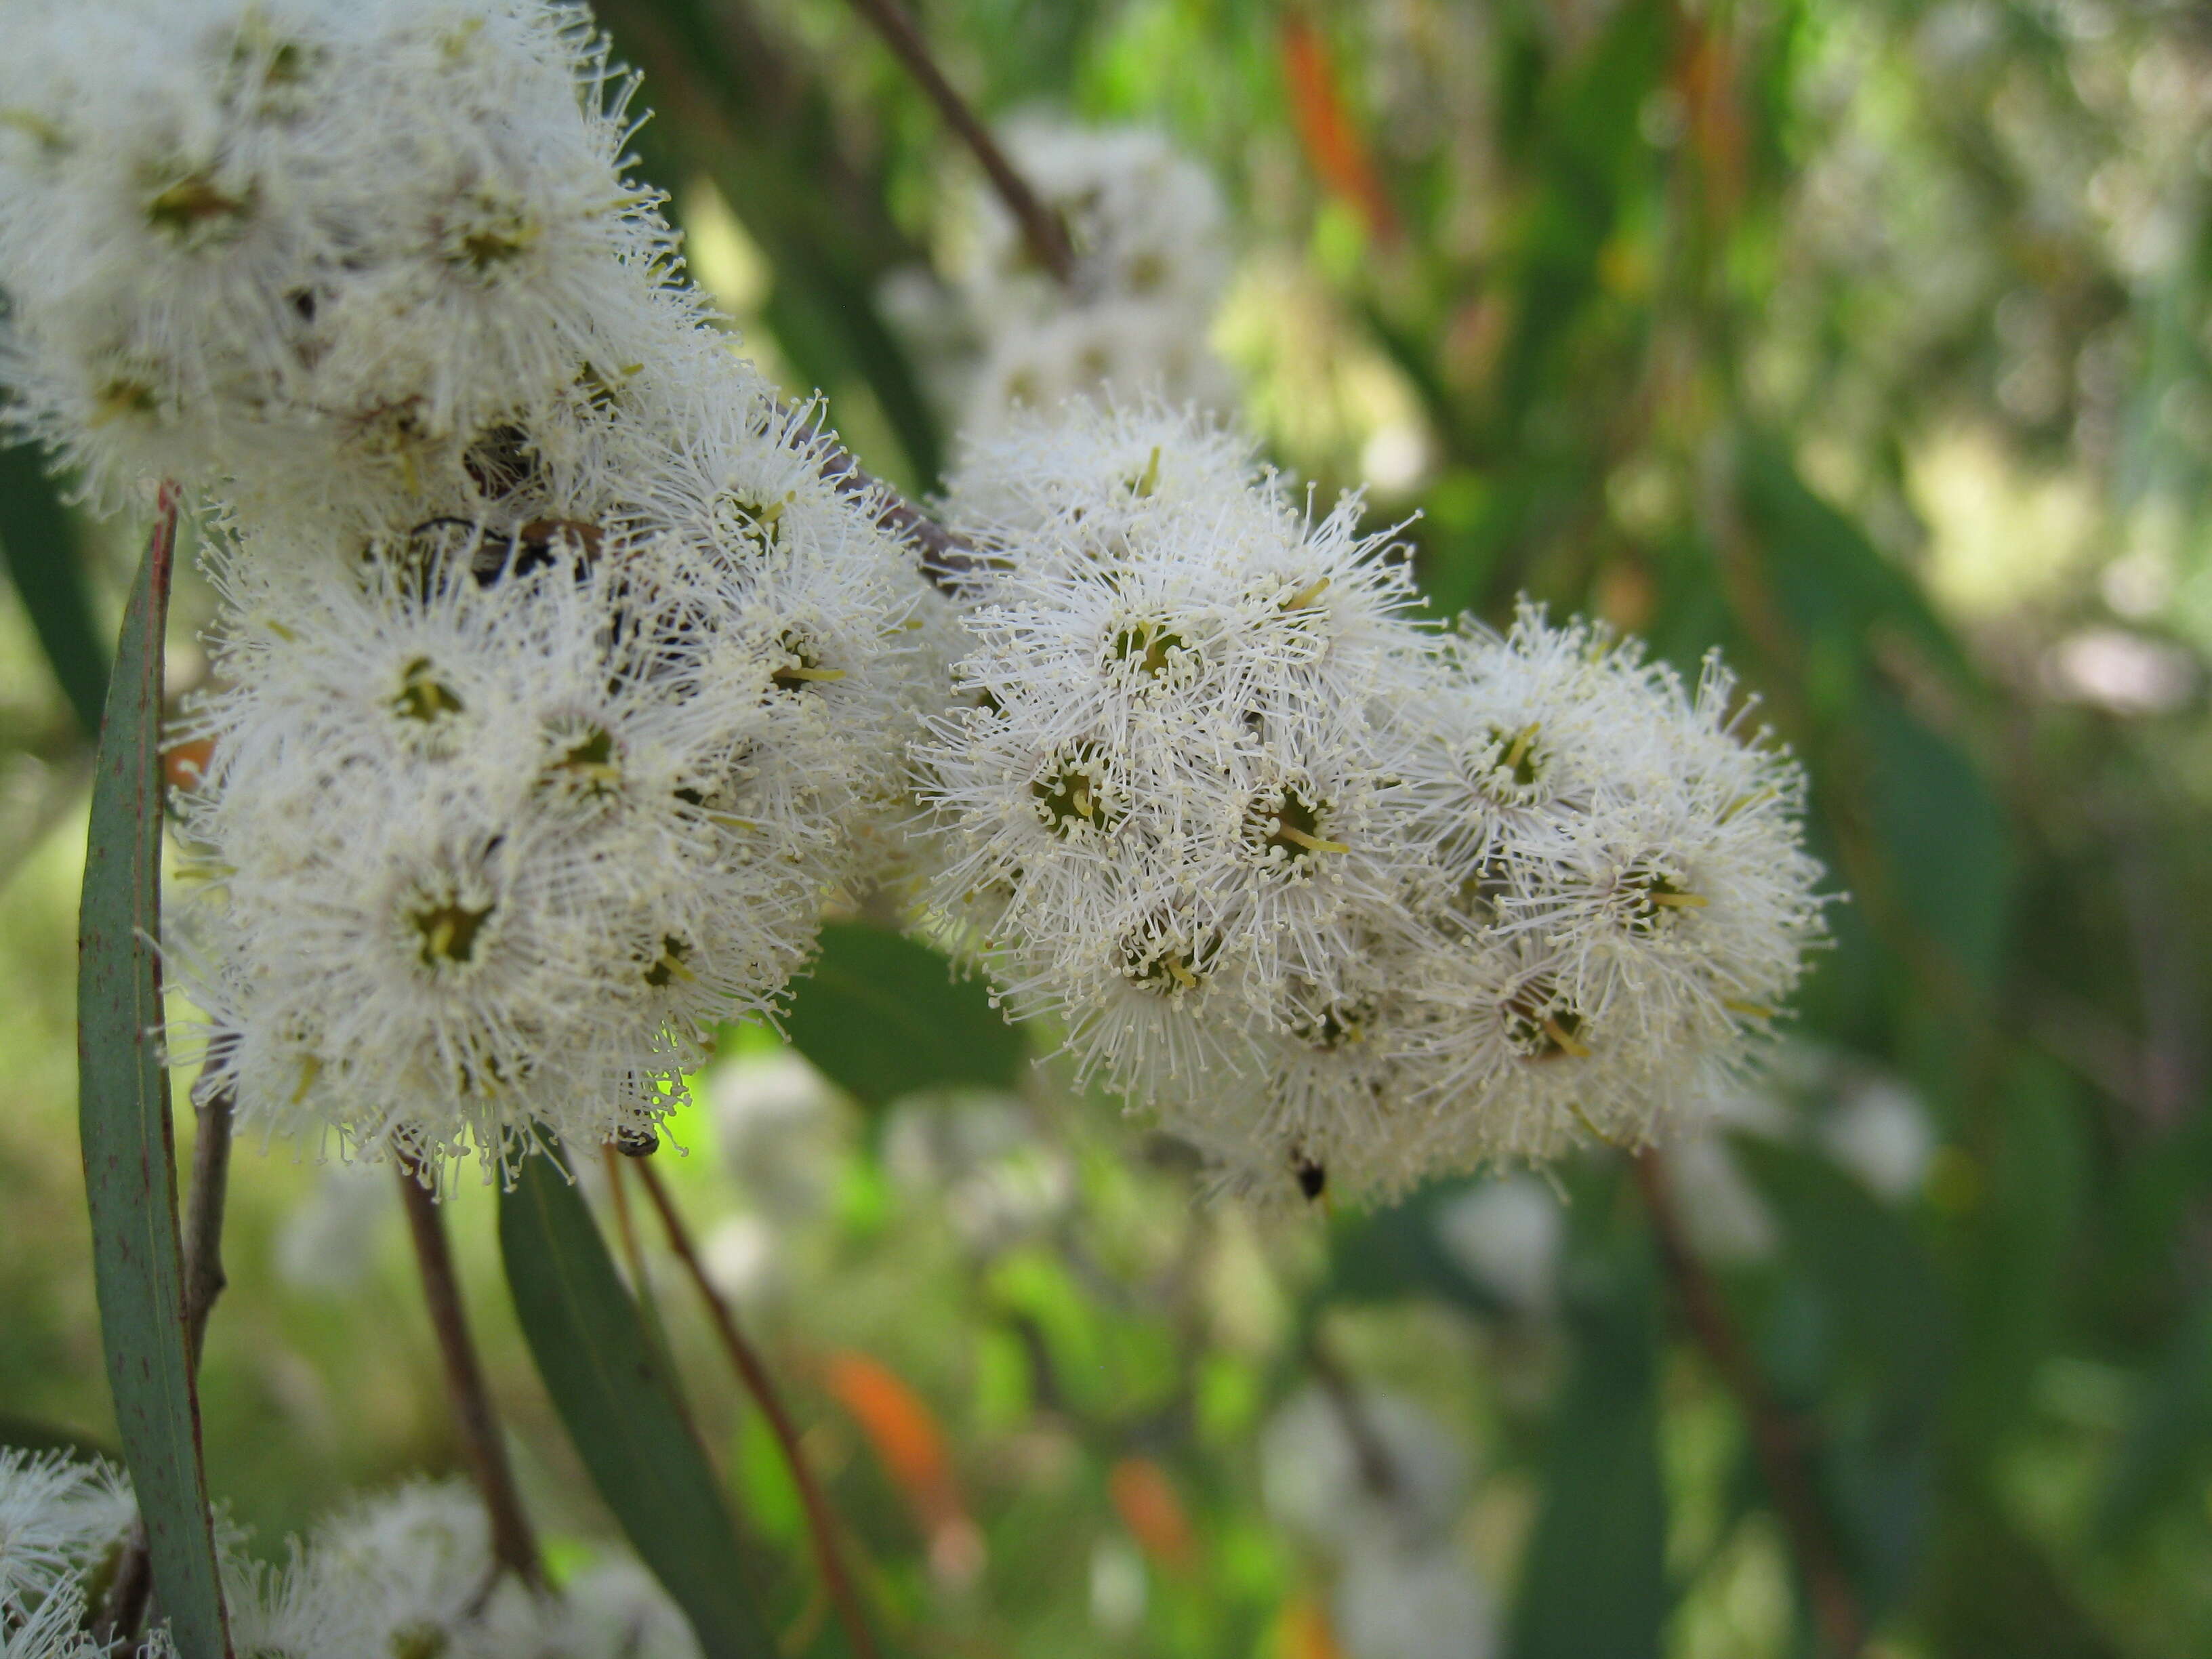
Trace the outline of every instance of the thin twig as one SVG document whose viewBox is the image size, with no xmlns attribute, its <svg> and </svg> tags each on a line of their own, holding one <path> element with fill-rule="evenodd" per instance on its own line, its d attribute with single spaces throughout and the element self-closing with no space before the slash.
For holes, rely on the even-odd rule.
<svg viewBox="0 0 2212 1659">
<path fill-rule="evenodd" d="M 847 495 L 872 499 L 878 507 L 876 523 L 914 544 L 920 553 L 922 573 L 934 585 L 945 587 L 980 568 L 983 559 L 971 544 L 939 525 L 860 467 L 849 452 L 832 441 L 824 446 L 818 474 Z"/>
<path fill-rule="evenodd" d="M 183 1251 L 188 1362 L 195 1376 L 199 1369 L 212 1306 L 228 1284 L 222 1257 L 222 1238 L 227 1196 L 234 1101 L 233 1091 L 227 1086 L 212 1091 L 204 1102 L 196 1103 L 198 1126 Z"/>
<path fill-rule="evenodd" d="M 1856 1659 L 1866 1640 L 1864 1619 L 1827 1516 L 1818 1498 L 1808 1462 L 1809 1436 L 1802 1423 L 1772 1396 L 1705 1268 L 1687 1243 L 1658 1157 L 1648 1150 L 1632 1159 L 1635 1177 L 1650 1217 L 1663 1268 L 1674 1290 L 1687 1325 L 1747 1420 L 1760 1472 L 1787 1534 L 1810 1600 L 1824 1650 L 1834 1659 Z"/>
<path fill-rule="evenodd" d="M 937 106 L 942 117 L 972 152 L 1021 228 L 1033 256 L 1063 285 L 1072 283 L 1074 274 L 1073 251 L 1063 222 L 1012 167 L 982 122 L 951 84 L 933 58 L 913 19 L 899 0 L 852 0 Z"/>
<path fill-rule="evenodd" d="M 1358 1389 L 1317 1324 L 1310 1334 L 1305 1346 L 1309 1364 L 1352 1449 L 1361 1483 L 1372 1496 L 1389 1502 L 1399 1494 L 1400 1480 L 1390 1453 Z"/>
<path fill-rule="evenodd" d="M 428 1310 L 439 1347 L 448 1394 L 463 1449 L 485 1504 L 489 1522 L 493 1560 L 534 1588 L 544 1583 L 532 1532 L 522 1507 L 490 1397 L 465 1318 L 455 1269 L 437 1198 L 424 1182 L 422 1168 L 413 1158 L 403 1155 L 397 1162 L 397 1172 Z"/>
<path fill-rule="evenodd" d="M 838 1546 L 835 1516 L 805 1456 L 797 1431 L 761 1358 L 741 1333 L 728 1306 L 708 1278 L 678 1212 L 651 1164 L 641 1158 L 633 1164 L 662 1221 L 670 1246 L 684 1265 L 696 1288 L 737 1373 L 766 1419 L 785 1457 L 802 1503 L 821 1576 L 856 1659 L 877 1659 L 878 1652 Z"/>
</svg>

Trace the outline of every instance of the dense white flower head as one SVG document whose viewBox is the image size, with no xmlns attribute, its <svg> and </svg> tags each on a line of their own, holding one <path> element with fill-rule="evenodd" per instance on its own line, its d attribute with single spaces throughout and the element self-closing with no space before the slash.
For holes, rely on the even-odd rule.
<svg viewBox="0 0 2212 1659">
<path fill-rule="evenodd" d="M 1223 206 L 1218 189 L 1206 172 L 1158 129 L 1088 125 L 1033 115 L 1008 122 L 1000 135 L 1009 160 L 1046 205 L 1061 216 L 1076 254 L 1078 299 L 1086 301 L 1110 296 L 1187 307 L 1203 313 L 1215 303 L 1227 279 L 1229 262 Z M 1051 275 L 1039 269 L 1015 220 L 997 193 L 980 188 L 974 199 L 975 240 L 964 273 L 977 293 L 1000 303 L 1046 309 L 1056 305 Z"/>
<path fill-rule="evenodd" d="M 1297 509 L 1235 440 L 1188 413 L 1075 401 L 973 446 L 951 489 L 947 517 L 977 551 L 960 585 L 974 649 L 955 668 L 957 708 L 917 750 L 947 858 L 932 895 L 939 915 L 975 935 L 1011 1009 L 1056 1019 L 1078 1060 L 1200 1148 L 1226 1188 L 1271 1200 L 1402 1188 L 1444 1171 L 1548 1158 L 1590 1137 L 1634 1145 L 1698 1112 L 1744 1062 L 1792 988 L 1820 926 L 1819 868 L 1800 847 L 1802 773 L 1764 733 L 1748 731 L 1732 678 L 1710 660 L 1694 686 L 1608 634 L 1524 609 L 1505 637 L 1473 627 L 1444 640 L 1407 620 L 1410 580 L 1396 550 L 1358 529 L 1355 500 L 1322 518 Z"/>
<path fill-rule="evenodd" d="M 699 1648 L 683 1615 L 640 1565 L 626 1555 L 609 1555 L 574 1577 L 560 1591 L 534 1590 L 495 1569 L 483 1505 L 475 1492 L 459 1483 L 418 1483 L 352 1504 L 292 1546 L 287 1563 L 276 1568 L 246 1558 L 240 1533 L 219 1524 L 217 1539 L 234 1647 L 267 1659 L 393 1659 L 394 1656 L 448 1654 L 455 1659 L 697 1659 Z M 0 1659 L 112 1659 L 85 1627 L 86 1609 L 110 1556 L 121 1547 L 136 1510 L 126 1476 L 109 1467 L 0 1449 Z M 167 1627 L 157 1622 L 130 1651 L 134 1659 L 175 1659 Z"/>
<path fill-rule="evenodd" d="M 185 811 L 197 894 L 178 914 L 171 954 L 210 1024 L 206 1079 L 266 1128 L 334 1134 L 343 1152 L 508 1158 L 544 1137 L 642 1136 L 669 1108 L 720 1020 L 765 1007 L 809 952 L 824 899 L 873 876 L 908 804 L 904 748 L 924 708 L 942 706 L 942 654 L 925 648 L 911 550 L 882 526 L 882 501 L 840 472 L 814 408 L 786 409 L 684 283 L 656 197 L 623 180 L 631 85 L 573 0 L 126 0 L 91 12 L 35 0 L 0 84 L 0 283 L 10 302 L 0 366 L 16 424 L 40 434 L 104 493 L 159 473 L 210 495 L 218 690 L 194 717 L 213 752 Z"/>
<path fill-rule="evenodd" d="M 579 1574 L 561 1591 L 536 1592 L 495 1569 L 483 1505 L 476 1493 L 459 1484 L 418 1483 L 353 1504 L 320 1525 L 279 1571 L 227 1560 L 226 1589 L 237 1649 L 279 1659 L 387 1659 L 393 1655 L 439 1654 L 459 1659 L 696 1659 L 698 1646 L 682 1615 L 641 1568 L 627 1558 L 610 1559 Z"/>
<path fill-rule="evenodd" d="M 684 302 L 661 287 L 671 241 L 650 195 L 623 179 L 630 81 L 612 72 L 584 9 L 563 0 L 395 0 L 351 7 L 311 0 L 143 0 L 92 9 L 39 0 L 16 9 L 0 96 L 12 117 L 0 141 L 0 285 L 11 302 L 7 372 L 22 422 L 64 449 L 103 487 L 157 473 L 204 482 L 249 470 L 315 476 L 337 492 L 387 471 L 429 471 L 480 431 L 547 407 L 579 383 L 616 380 L 681 317 Z"/>
<path fill-rule="evenodd" d="M 948 517 L 976 546 L 985 565 L 970 580 L 972 653 L 956 668 L 957 693 L 970 704 L 939 719 L 917 754 L 954 852 L 934 890 L 944 911 L 974 915 L 1013 1006 L 1066 1021 L 1077 1054 L 1127 1093 L 1169 1105 L 1212 1071 L 1253 1072 L 1263 1035 L 1298 1030 L 1356 991 L 1364 946 L 1420 878 L 1418 848 L 1399 831 L 1411 816 L 1392 809 L 1404 757 L 1392 709 L 1419 690 L 1426 636 L 1401 615 L 1411 592 L 1399 550 L 1358 531 L 1354 503 L 1316 520 L 1195 416 L 1070 407 L 1061 424 L 1020 423 L 1005 441 L 975 447 L 952 488 Z"/>
<path fill-rule="evenodd" d="M 1224 407 L 1234 388 L 1207 343 L 1208 325 L 1227 284 L 1229 253 L 1222 202 L 1210 176 L 1160 131 L 1132 126 L 1088 126 L 1033 116 L 1010 122 L 1000 137 L 1011 162 L 1066 228 L 1075 259 L 1072 279 L 1064 283 L 1036 262 L 1020 227 L 997 194 L 978 184 L 969 202 L 968 236 L 955 261 L 958 312 L 978 353 L 961 401 L 963 426 L 973 431 L 997 430 L 1016 409 L 1048 409 L 1069 395 L 1103 392 Z"/>
<path fill-rule="evenodd" d="M 100 1553 L 121 1538 L 132 1517 L 130 1501 L 115 1471 L 103 1464 L 70 1460 L 62 1455 L 0 1448 L 0 1642 L 6 1642 L 11 1624 L 29 1619 L 46 1602 L 66 1591 L 74 1578 L 92 1565 Z"/>
<path fill-rule="evenodd" d="M 1210 408 L 1225 407 L 1233 400 L 1234 388 L 1225 368 L 1211 351 L 1196 319 L 1158 304 L 1117 298 L 1030 317 L 1017 314 L 992 329 L 970 384 L 963 412 L 967 430 L 987 431 L 1000 428 L 1017 409 L 1050 409 L 1070 397 L 1115 390 L 1128 396 L 1141 392 Z"/>
<path fill-rule="evenodd" d="M 1449 940 L 1420 991 L 1441 1015 L 1424 1040 L 1438 1099 L 1482 1099 L 1479 1111 L 1455 1113 L 1494 1152 L 1548 1157 L 1583 1132 L 1638 1145 L 1709 1103 L 1766 1031 L 1802 975 L 1805 951 L 1821 933 L 1820 866 L 1802 849 L 1804 774 L 1765 731 L 1745 726 L 1750 708 L 1725 668 L 1710 656 L 1694 684 L 1599 629 L 1554 625 L 1525 605 L 1505 637 L 1470 629 L 1448 659 L 1448 676 L 1422 720 L 1428 734 L 1413 783 L 1453 896 L 1438 929 Z"/>
<path fill-rule="evenodd" d="M 212 1020 L 203 1088 L 230 1087 L 244 1118 L 291 1133 L 333 1127 L 345 1152 L 478 1153 L 501 1162 L 544 1133 L 585 1140 L 648 1134 L 725 1018 L 764 1008 L 811 949 L 821 903 L 848 855 L 839 824 L 889 783 L 903 715 L 886 662 L 903 637 L 895 605 L 827 588 L 837 562 L 756 541 L 746 554 L 707 552 L 672 532 L 613 548 L 576 528 L 498 544 L 465 526 L 373 548 L 350 572 L 333 560 L 313 577 L 258 558 L 250 536 L 220 557 L 216 571 L 233 602 L 215 657 L 228 684 L 198 711 L 211 757 L 184 811 L 195 879 L 174 928 L 182 981 Z"/>
</svg>

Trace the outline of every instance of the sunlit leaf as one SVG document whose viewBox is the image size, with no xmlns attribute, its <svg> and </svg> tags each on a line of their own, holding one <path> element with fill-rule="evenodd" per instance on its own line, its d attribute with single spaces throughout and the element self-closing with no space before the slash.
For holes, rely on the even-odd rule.
<svg viewBox="0 0 2212 1659">
<path fill-rule="evenodd" d="M 637 1553 L 689 1618 L 708 1659 L 773 1659 L 776 1652 L 749 1586 L 737 1533 L 702 1446 L 685 1419 L 659 1359 L 584 1200 L 550 1154 L 526 1158 L 514 1187 L 500 1200 L 501 1252 L 517 1317 L 544 1383 L 600 1495 Z"/>
</svg>

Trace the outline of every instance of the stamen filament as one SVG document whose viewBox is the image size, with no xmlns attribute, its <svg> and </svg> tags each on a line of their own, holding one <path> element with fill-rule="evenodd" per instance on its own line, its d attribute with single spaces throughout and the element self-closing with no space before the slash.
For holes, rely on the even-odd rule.
<svg viewBox="0 0 2212 1659">
<path fill-rule="evenodd" d="M 1279 838 L 1290 841 L 1315 853 L 1348 854 L 1351 849 L 1346 844 L 1318 837 L 1279 820 L 1276 833 Z"/>
<path fill-rule="evenodd" d="M 1502 769 L 1509 773 L 1517 772 L 1522 764 L 1536 734 L 1536 727 L 1533 724 L 1516 733 L 1502 763 Z"/>
<path fill-rule="evenodd" d="M 1555 1016 L 1547 1014 L 1542 1022 L 1542 1029 L 1548 1038 L 1563 1052 L 1574 1058 L 1589 1058 L 1592 1051 L 1567 1031 Z"/>
</svg>

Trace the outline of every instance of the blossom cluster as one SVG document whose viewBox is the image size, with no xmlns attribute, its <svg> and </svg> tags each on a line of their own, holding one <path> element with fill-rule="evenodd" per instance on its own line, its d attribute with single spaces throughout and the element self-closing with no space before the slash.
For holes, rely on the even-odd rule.
<svg viewBox="0 0 2212 1659">
<path fill-rule="evenodd" d="M 248 1122 L 336 1131 L 343 1151 L 507 1158 L 537 1137 L 649 1137 L 720 1020 L 768 1002 L 810 951 L 823 896 L 846 881 L 899 792 L 902 738 L 930 692 L 914 562 L 806 411 L 783 408 L 686 285 L 656 198 L 624 177 L 629 92 L 581 8 L 565 0 L 131 0 L 95 9 L 39 5 L 21 21 L 36 40 L 0 68 L 0 283 L 12 300 L 4 366 L 13 423 L 48 441 L 103 497 L 156 476 L 192 484 L 210 501 L 205 561 L 224 603 L 210 641 L 216 680 L 184 733 L 210 744 L 202 780 L 181 805 L 190 896 L 167 942 L 177 972 L 210 1020 L 202 1089 L 228 1089 Z"/>
<path fill-rule="evenodd" d="M 1231 1185 L 1262 1195 L 1397 1189 L 1439 1170 L 1550 1157 L 1581 1138 L 1641 1143 L 1746 1059 L 1795 981 L 1820 922 L 1816 866 L 1800 847 L 1802 772 L 1746 718 L 1731 677 L 1711 659 L 1694 684 L 1598 627 L 1553 624 L 1527 606 L 1504 637 L 1472 626 L 1449 635 L 1418 622 L 1403 548 L 1358 530 L 1355 499 L 1318 518 L 1228 435 L 1189 416 L 1149 406 L 1072 409 L 973 447 L 949 499 L 950 522 L 981 551 L 964 590 L 971 650 L 954 671 L 961 707 L 935 720 L 917 755 L 949 853 L 932 893 L 937 908 L 977 939 L 1012 1009 L 1060 1023 L 1077 1060 L 1210 1155 Z"/>
<path fill-rule="evenodd" d="M 895 309 L 913 311 L 925 351 L 948 335 L 965 340 L 951 398 L 967 430 L 996 430 L 1016 409 L 1049 410 L 1070 397 L 1109 390 L 1218 407 L 1231 401 L 1228 374 L 1208 345 L 1208 328 L 1228 283 L 1230 256 L 1222 201 L 1208 173 L 1159 131 L 1144 127 L 1091 127 L 1033 115 L 1006 123 L 999 137 L 1011 163 L 1068 232 L 1073 267 L 1065 283 L 1039 263 L 1017 217 L 980 179 L 965 203 L 964 237 L 951 256 L 951 292 L 940 295 L 907 285 L 890 295 Z"/>
<path fill-rule="evenodd" d="M 1399 1188 L 1437 1170 L 1549 1157 L 1583 1136 L 1640 1142 L 1741 1063 L 1793 985 L 1821 912 L 1798 829 L 1804 784 L 1714 661 L 1692 683 L 1603 630 L 1524 610 L 1506 635 L 1424 624 L 1403 548 L 1361 527 L 1356 497 L 1316 514 L 1226 431 L 1164 403 L 1066 401 L 983 426 L 945 502 L 960 554 L 941 596 L 811 410 L 782 406 L 689 287 L 658 199 L 627 177 L 628 81 L 574 0 L 118 0 L 91 11 L 34 0 L 0 81 L 0 285 L 11 299 L 0 365 L 10 424 L 47 441 L 102 499 L 167 477 L 204 497 L 214 678 L 184 729 L 206 760 L 178 806 L 185 890 L 164 946 L 205 1024 L 201 1090 L 228 1091 L 244 1121 L 362 1155 L 506 1164 L 544 1139 L 647 1145 L 725 1018 L 769 1007 L 811 951 L 823 906 L 901 856 L 933 866 L 926 908 L 978 943 L 1010 1010 L 1058 1022 L 1083 1072 L 1152 1109 L 1243 1190 L 1275 1196 Z M 1074 283 L 1048 278 L 995 201 L 981 216 L 969 297 L 1008 337 L 1085 319 L 1156 348 L 1193 343 L 1223 274 L 1219 206 L 1204 177 L 1153 136 L 1030 125 L 1009 141 L 1076 246 Z M 1102 357 L 1080 381 L 1152 380 Z"/>
<path fill-rule="evenodd" d="M 460 1659 L 696 1659 L 698 1646 L 684 1617 L 639 1564 L 613 1555 L 572 1577 L 558 1592 L 533 1589 L 495 1570 L 483 1504 L 459 1485 L 418 1484 L 356 1503 L 324 1522 L 280 1568 L 252 1561 L 234 1528 L 217 1527 L 227 1607 L 235 1650 L 276 1659 L 382 1659 L 388 1655 L 441 1654 Z M 112 1576 L 131 1524 L 134 1506 L 127 1478 L 106 1464 L 64 1462 L 59 1455 L 0 1449 L 0 1650 L 13 1659 L 101 1659 L 112 1651 L 90 1632 L 103 1577 Z M 173 1659 L 175 1647 L 166 1626 L 155 1623 L 134 1650 L 137 1659 Z"/>
</svg>

